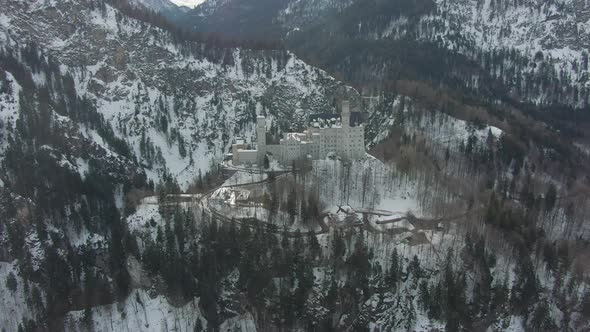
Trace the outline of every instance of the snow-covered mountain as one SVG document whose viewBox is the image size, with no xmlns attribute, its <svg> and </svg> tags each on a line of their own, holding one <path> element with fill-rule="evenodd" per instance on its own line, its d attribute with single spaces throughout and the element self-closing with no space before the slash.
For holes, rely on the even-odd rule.
<svg viewBox="0 0 590 332">
<path fill-rule="evenodd" d="M 375 59 L 375 63 L 366 63 L 370 67 L 385 62 L 396 54 L 383 55 L 382 48 L 397 48 L 402 65 L 418 71 L 425 65 L 417 65 L 409 59 L 419 59 L 425 55 L 417 54 L 408 57 L 404 55 L 422 47 L 425 52 L 434 53 L 439 51 L 430 49 L 434 45 L 448 54 L 436 57 L 433 66 L 453 66 L 452 72 L 465 71 L 455 63 L 477 63 L 482 72 L 471 76 L 458 78 L 470 89 L 479 91 L 497 83 L 485 82 L 484 75 L 505 85 L 505 92 L 495 91 L 496 95 L 504 94 L 508 98 L 539 104 L 566 104 L 581 108 L 588 105 L 590 87 L 587 50 L 590 46 L 590 7 L 586 1 L 569 0 L 565 1 L 513 1 L 475 0 L 453 1 L 442 0 L 398 1 L 350 1 L 306 0 L 281 2 L 270 8 L 257 0 L 242 8 L 239 1 L 213 1 L 207 1 L 179 21 L 187 27 L 205 31 L 215 31 L 244 38 L 265 38 L 261 32 L 268 31 L 267 37 L 286 39 L 289 46 L 310 61 L 330 57 L 330 61 L 319 66 L 332 72 L 345 72 L 345 67 L 358 66 L 362 58 Z M 387 71 L 400 72 L 397 68 L 377 71 L 370 79 L 397 79 Z M 360 59 L 346 59 L 358 53 L 360 48 L 366 50 Z M 358 80 L 359 73 L 351 73 L 349 80 Z M 360 43 L 366 45 L 361 48 L 354 46 Z M 240 17 L 239 23 L 231 17 Z M 414 47 L 407 43 L 418 43 Z M 465 58 L 457 60 L 457 55 Z"/>
<path fill-rule="evenodd" d="M 178 6 L 171 1 L 169 0 L 133 0 L 129 2 L 132 4 L 144 6 L 157 12 L 161 12 L 173 10 Z"/>
<path fill-rule="evenodd" d="M 12 299 L 1 303 L 0 327 L 10 331 L 41 321 L 48 330 L 64 330 L 60 317 L 70 310 L 84 310 L 80 303 L 108 305 L 129 286 L 127 262 L 121 246 L 126 227 L 119 224 L 120 215 L 132 212 L 133 201 L 143 192 L 178 183 L 184 189 L 195 180 L 208 179 L 211 165 L 223 158 L 235 136 L 252 140 L 255 117 L 262 113 L 275 120 L 276 132 L 301 126 L 310 112 L 333 111 L 332 98 L 355 93 L 322 71 L 307 65 L 285 50 L 225 46 L 222 42 L 188 41 L 149 22 L 149 17 L 118 1 L 26 1 L 2 0 L 0 18 L 0 242 L 0 274 L 3 286 L 7 279 L 14 280 L 15 290 L 2 288 L 2 297 Z M 91 252 L 94 262 L 81 271 L 71 259 Z M 199 312 L 190 307 L 191 325 Z M 81 292 L 84 281 L 93 284 Z"/>
<path fill-rule="evenodd" d="M 174 20 L 178 19 L 190 11 L 195 5 L 191 5 L 191 1 L 187 1 L 187 3 L 176 1 L 176 2 L 169 0 L 129 0 L 129 4 L 135 7 L 140 8 L 145 8 L 169 19 Z"/>
<path fill-rule="evenodd" d="M 331 99 L 343 85 L 321 71 L 307 65 L 288 52 L 280 50 L 249 50 L 241 48 L 218 47 L 200 43 L 181 42 L 168 32 L 124 15 L 110 5 L 92 6 L 93 2 L 55 1 L 48 4 L 42 1 L 30 3 L 2 0 L 3 11 L 0 29 L 0 36 L 7 47 L 34 41 L 43 52 L 59 61 L 63 71 L 73 76 L 79 95 L 90 98 L 112 126 L 116 134 L 127 141 L 137 159 L 146 169 L 150 178 L 157 182 L 163 173 L 173 175 L 184 187 L 200 172 L 206 172 L 212 159 L 220 160 L 235 136 L 252 137 L 252 124 L 256 114 L 264 113 L 278 118 L 284 129 L 302 124 L 306 114 L 331 108 Z"/>
</svg>

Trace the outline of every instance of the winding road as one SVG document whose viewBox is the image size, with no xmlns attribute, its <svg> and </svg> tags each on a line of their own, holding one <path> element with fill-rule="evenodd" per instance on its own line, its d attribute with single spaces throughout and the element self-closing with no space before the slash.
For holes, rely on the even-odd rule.
<svg viewBox="0 0 590 332">
<path fill-rule="evenodd" d="M 250 170 L 237 170 L 249 173 L 260 174 L 264 173 L 268 175 L 265 179 L 251 182 L 229 185 L 222 185 L 206 192 L 199 198 L 198 202 L 209 217 L 214 217 L 224 222 L 234 222 L 245 225 L 252 228 L 256 228 L 262 226 L 266 227 L 269 232 L 275 234 L 292 238 L 308 236 L 309 232 L 293 231 L 289 231 L 281 230 L 278 225 L 271 223 L 267 221 L 252 217 L 242 218 L 236 218 L 228 217 L 212 206 L 209 202 L 211 195 L 220 188 L 237 188 L 258 185 L 268 184 L 273 182 L 280 178 L 293 173 L 293 171 L 256 171 Z M 320 230 L 314 232 L 315 235 L 325 234 L 329 232 L 329 227 L 324 221 L 323 215 L 318 222 Z"/>
</svg>

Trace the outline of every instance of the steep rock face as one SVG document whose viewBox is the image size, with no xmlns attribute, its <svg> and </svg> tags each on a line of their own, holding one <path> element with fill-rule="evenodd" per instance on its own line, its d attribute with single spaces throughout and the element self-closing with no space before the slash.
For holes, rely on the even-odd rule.
<svg viewBox="0 0 590 332">
<path fill-rule="evenodd" d="M 3 13 L 0 28 L 0 37 L 8 45 L 30 41 L 36 43 L 43 52 L 52 56 L 62 64 L 62 71 L 72 74 L 79 94 L 90 97 L 118 135 L 130 144 L 134 154 L 146 169 L 150 178 L 156 180 L 165 173 L 175 176 L 184 186 L 200 172 L 206 171 L 212 159 L 220 159 L 236 135 L 246 135 L 248 140 L 253 136 L 252 125 L 257 113 L 276 117 L 284 129 L 301 126 L 307 114 L 332 109 L 332 96 L 345 90 L 342 85 L 321 71 L 307 65 L 288 52 L 277 50 L 251 50 L 177 41 L 176 37 L 167 32 L 126 16 L 110 5 L 84 1 L 24 2 L 2 0 Z"/>
<path fill-rule="evenodd" d="M 249 30 L 237 30 L 230 24 L 222 28 L 210 22 L 223 22 L 228 13 L 221 8 L 234 8 L 230 13 L 246 21 L 249 26 L 272 24 L 292 48 L 309 60 L 325 59 L 329 48 L 334 48 L 335 57 L 320 67 L 339 73 L 363 60 L 353 58 L 358 49 L 373 49 L 360 57 L 370 66 L 378 67 L 392 55 L 382 55 L 382 49 L 400 48 L 413 48 L 407 43 L 427 44 L 424 52 L 434 53 L 431 44 L 448 53 L 435 64 L 447 68 L 450 62 L 457 62 L 454 54 L 465 56 L 462 62 L 474 61 L 484 72 L 460 78 L 468 88 L 477 90 L 483 85 L 490 85 L 481 79 L 483 74 L 503 82 L 507 91 L 502 93 L 514 99 L 539 104 L 565 104 L 580 108 L 587 107 L 589 95 L 588 50 L 590 37 L 590 6 L 584 1 L 481 1 L 473 0 L 451 1 L 442 0 L 406 1 L 346 1 L 312 0 L 289 1 L 270 18 L 260 19 L 270 14 L 264 6 L 248 7 L 248 15 L 242 15 L 236 1 L 208 1 L 191 13 L 190 19 L 183 20 L 188 28 L 216 30 L 230 34 L 247 35 Z M 395 79 L 396 75 L 387 75 L 386 70 L 400 71 L 383 67 L 380 73 L 373 75 L 372 80 Z M 413 66 L 413 59 L 424 55 L 401 56 L 402 65 Z M 338 49 L 343 40 L 348 40 L 352 46 L 343 49 Z M 449 74 L 464 69 L 449 67 Z M 358 73 L 346 78 L 354 80 Z M 314 39 L 322 41 L 317 44 L 312 43 Z M 342 61 L 342 66 L 333 65 Z"/>
<path fill-rule="evenodd" d="M 572 89 L 584 91 L 590 88 L 588 65 L 588 49 L 590 45 L 590 7 L 586 1 L 520 1 L 516 2 L 506 1 L 446 1 L 438 0 L 436 4 L 436 12 L 422 16 L 418 26 L 413 28 L 405 21 L 398 19 L 392 20 L 389 26 L 380 34 L 381 39 L 393 36 L 392 31 L 397 31 L 397 38 L 411 32 L 420 39 L 431 41 L 441 41 L 445 48 L 464 54 L 485 66 L 492 61 L 480 59 L 474 53 L 488 52 L 494 54 L 513 52 L 531 61 L 528 68 L 523 69 L 524 76 L 533 76 L 537 75 L 547 78 L 554 75 L 548 72 L 553 70 L 563 84 L 571 84 Z M 571 104 L 582 107 L 587 104 L 587 93 L 579 93 L 585 95 L 585 101 L 575 96 L 570 100 Z M 548 96 L 538 96 L 536 102 L 552 102 Z M 508 62 L 504 67 L 509 68 Z"/>
<path fill-rule="evenodd" d="M 163 12 L 175 10 L 179 7 L 174 4 L 174 3 L 168 0 L 133 0 L 129 2 L 136 5 L 140 5 L 158 12 Z"/>
<path fill-rule="evenodd" d="M 501 48 L 514 48 L 532 54 L 538 51 L 549 53 L 554 58 L 569 61 L 579 59 L 579 54 L 590 46 L 590 5 L 584 1 L 569 0 L 561 1 L 541 1 L 531 0 L 514 2 L 508 1 L 446 1 L 438 0 L 437 5 L 437 17 L 447 17 L 448 26 L 447 35 L 460 34 L 465 38 L 480 47 Z"/>
<path fill-rule="evenodd" d="M 462 41 L 479 48 L 514 48 L 534 55 L 537 51 L 547 52 L 554 58 L 569 61 L 578 60 L 582 51 L 590 47 L 590 5 L 585 1 L 572 0 L 550 1 L 525 0 L 521 1 L 459 0 L 461 1 L 437 0 L 427 5 L 432 5 L 434 10 L 424 13 L 412 13 L 421 15 L 420 31 L 412 31 L 418 34 L 417 38 L 424 37 L 433 40 L 440 37 L 448 40 L 447 47 L 452 48 L 460 46 Z M 353 1 L 306 0 L 308 1 L 293 1 L 279 13 L 280 22 L 292 28 L 305 28 L 295 23 L 303 17 L 317 18 L 325 10 L 338 11 L 357 3 Z M 358 32 L 369 34 L 371 24 L 387 16 L 392 17 L 381 31 L 372 36 L 378 38 L 390 37 L 397 27 L 415 29 L 406 13 L 384 11 L 365 17 L 366 21 L 357 21 Z M 365 5 L 369 7 L 382 5 L 379 0 Z M 405 7 L 404 0 L 396 2 L 401 7 Z"/>
<path fill-rule="evenodd" d="M 333 12 L 337 12 L 346 8 L 352 4 L 355 0 L 347 0 L 343 1 L 339 0 L 307 0 L 305 1 L 292 1 L 282 10 L 278 13 L 277 22 L 281 23 L 288 33 L 294 29 L 300 29 L 307 24 L 313 24 L 316 20 L 321 19 L 322 15 L 329 15 Z"/>
<path fill-rule="evenodd" d="M 182 3 L 182 1 L 178 2 L 174 2 L 169 0 L 129 0 L 130 4 L 137 7 L 142 7 L 155 12 L 171 19 L 177 19 L 181 17 L 187 13 L 192 7 L 187 6 L 190 1 L 187 1 L 187 4 Z"/>
<path fill-rule="evenodd" d="M 97 312 L 108 315 L 118 294 L 127 295 L 129 285 L 125 241 L 126 225 L 120 223 L 122 214 L 128 213 L 128 199 L 133 191 L 149 191 L 163 178 L 176 180 L 184 189 L 195 178 L 209 170 L 210 162 L 221 159 L 236 135 L 252 140 L 254 121 L 258 113 L 276 120 L 276 132 L 302 126 L 310 112 L 334 111 L 333 98 L 356 94 L 323 72 L 304 63 L 288 52 L 281 50 L 252 50 L 212 43 L 187 42 L 102 1 L 2 1 L 0 19 L 0 273 L 3 284 L 9 275 L 15 275 L 17 287 L 13 290 L 1 289 L 5 300 L 0 303 L 0 326 L 12 331 L 28 322 L 37 322 L 49 330 L 63 330 L 61 318 L 69 311 L 82 313 L 87 305 L 104 307 Z M 193 324 L 199 309 L 195 303 L 179 311 Z M 76 323 L 71 323 L 71 330 L 83 329 Z M 152 304 L 166 303 L 163 297 Z M 121 329 L 129 322 L 122 318 Z M 94 279 L 95 285 L 84 284 Z M 128 298 L 132 307 L 135 298 Z"/>
<path fill-rule="evenodd" d="M 290 0 L 247 0 L 243 1 L 223 0 L 213 0 L 204 2 L 193 10 L 188 12 L 177 21 L 182 25 L 195 31 L 220 33 L 232 38 L 264 40 L 269 39 L 280 39 L 282 35 L 282 28 L 274 22 L 280 11 L 286 8 Z"/>
</svg>

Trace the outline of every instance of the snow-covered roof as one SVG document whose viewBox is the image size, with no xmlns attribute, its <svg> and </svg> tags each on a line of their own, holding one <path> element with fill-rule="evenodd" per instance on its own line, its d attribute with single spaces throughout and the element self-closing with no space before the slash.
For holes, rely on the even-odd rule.
<svg viewBox="0 0 590 332">
<path fill-rule="evenodd" d="M 305 133 L 290 132 L 292 133 L 286 133 L 284 137 L 285 138 L 280 141 L 295 141 L 301 144 L 308 144 L 313 142 L 307 139 L 307 134 Z"/>
<path fill-rule="evenodd" d="M 326 113 L 312 114 L 309 119 L 310 126 L 316 128 L 341 128 L 341 114 Z M 361 126 L 363 121 L 363 117 L 361 112 L 351 112 L 349 119 L 349 125 L 352 127 Z"/>
</svg>

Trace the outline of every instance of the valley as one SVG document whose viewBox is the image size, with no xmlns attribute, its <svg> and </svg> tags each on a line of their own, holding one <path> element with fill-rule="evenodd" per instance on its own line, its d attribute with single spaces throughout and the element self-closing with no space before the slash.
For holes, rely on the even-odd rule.
<svg viewBox="0 0 590 332">
<path fill-rule="evenodd" d="M 590 329 L 590 295 L 588 261 L 590 253 L 590 140 L 588 136 L 588 5 L 579 1 L 341 1 L 311 0 L 259 1 L 209 0 L 193 9 L 177 7 L 167 0 L 0 0 L 0 286 L 0 331 L 584 331 Z"/>
</svg>

